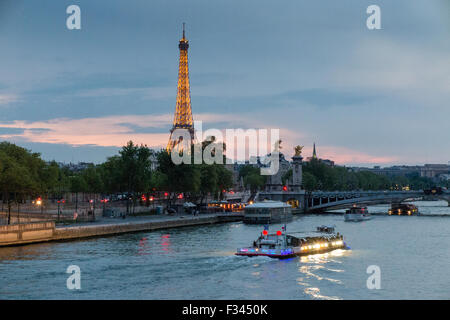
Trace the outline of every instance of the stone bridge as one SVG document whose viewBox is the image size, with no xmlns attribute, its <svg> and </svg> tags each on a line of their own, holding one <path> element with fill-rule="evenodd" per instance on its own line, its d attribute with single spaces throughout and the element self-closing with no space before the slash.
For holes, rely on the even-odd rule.
<svg viewBox="0 0 450 320">
<path fill-rule="evenodd" d="M 356 204 L 359 205 L 367 205 L 386 204 L 399 203 L 408 200 L 421 199 L 425 197 L 428 199 L 441 199 L 446 201 L 450 204 L 450 191 L 448 190 L 443 191 L 442 194 L 430 195 L 425 196 L 424 192 L 420 190 L 421 191 L 356 191 L 312 192 L 306 193 L 305 196 L 304 211 L 318 211 L 340 209 L 348 208 Z"/>
</svg>

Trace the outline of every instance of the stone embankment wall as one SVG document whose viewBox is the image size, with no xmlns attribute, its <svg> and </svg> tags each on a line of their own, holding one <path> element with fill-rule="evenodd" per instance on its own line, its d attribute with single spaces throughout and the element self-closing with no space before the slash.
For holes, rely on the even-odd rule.
<svg viewBox="0 0 450 320">
<path fill-rule="evenodd" d="M 55 232 L 55 222 L 34 222 L 32 223 L 18 224 L 4 225 L 0 226 L 0 246 L 9 245 L 14 245 L 46 241 L 53 240 Z"/>
</svg>

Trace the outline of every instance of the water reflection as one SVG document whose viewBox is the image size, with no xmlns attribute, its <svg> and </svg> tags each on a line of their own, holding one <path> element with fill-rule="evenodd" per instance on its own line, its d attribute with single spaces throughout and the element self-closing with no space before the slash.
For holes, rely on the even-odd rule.
<svg viewBox="0 0 450 320">
<path fill-rule="evenodd" d="M 149 249 L 150 251 L 150 246 L 148 242 L 148 238 L 144 237 L 139 240 L 138 256 L 139 255 L 146 255 L 150 254 Z"/>
<path fill-rule="evenodd" d="M 170 234 L 163 234 L 162 236 L 161 234 L 160 245 L 161 243 L 163 253 L 170 253 L 173 251 L 171 245 L 170 238 Z"/>
<path fill-rule="evenodd" d="M 4 247 L 0 248 L 0 263 L 4 261 L 25 260 L 33 260 L 37 258 L 43 260 L 52 259 L 53 248 L 51 244 L 44 243 L 42 244 L 36 244 L 25 246 L 20 246 Z"/>
<path fill-rule="evenodd" d="M 321 283 L 325 281 L 331 284 L 338 285 L 343 285 L 342 281 L 334 277 L 330 277 L 330 274 L 338 274 L 345 271 L 337 268 L 333 265 L 343 263 L 338 258 L 346 254 L 348 250 L 338 249 L 327 253 L 304 256 L 300 257 L 298 271 L 300 272 L 301 276 L 296 279 L 296 283 L 303 287 L 307 287 L 302 291 L 307 295 L 315 299 L 324 299 L 337 300 L 342 298 L 335 296 L 328 296 L 321 293 L 319 287 L 324 287 Z"/>
<path fill-rule="evenodd" d="M 341 300 L 341 298 L 334 296 L 329 296 L 323 295 L 320 293 L 320 289 L 316 287 L 308 287 L 310 288 L 305 288 L 304 291 L 305 293 L 315 299 L 335 300 Z"/>
</svg>

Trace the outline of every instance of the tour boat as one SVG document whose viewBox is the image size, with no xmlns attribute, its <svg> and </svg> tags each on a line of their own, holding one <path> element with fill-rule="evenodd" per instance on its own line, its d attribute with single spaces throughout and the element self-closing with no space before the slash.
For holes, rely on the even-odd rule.
<svg viewBox="0 0 450 320">
<path fill-rule="evenodd" d="M 391 208 L 388 212 L 389 215 L 397 214 L 398 215 L 409 215 L 418 214 L 418 207 L 412 204 L 392 204 Z"/>
<path fill-rule="evenodd" d="M 368 220 L 371 218 L 370 214 L 367 209 L 367 207 L 359 207 L 355 206 L 345 211 L 344 216 L 344 220 L 347 221 L 361 221 Z"/>
<path fill-rule="evenodd" d="M 317 235 L 319 231 L 307 233 L 301 232 L 305 234 L 298 237 L 285 233 L 287 232 L 278 231 L 274 234 L 269 234 L 267 230 L 264 230 L 258 239 L 253 242 L 253 246 L 249 247 L 239 248 L 235 254 L 239 256 L 245 256 L 249 257 L 258 256 L 265 256 L 282 259 L 289 258 L 296 256 L 300 256 L 316 254 L 328 252 L 338 249 L 348 249 L 343 239 L 343 236 L 338 233 Z"/>
</svg>

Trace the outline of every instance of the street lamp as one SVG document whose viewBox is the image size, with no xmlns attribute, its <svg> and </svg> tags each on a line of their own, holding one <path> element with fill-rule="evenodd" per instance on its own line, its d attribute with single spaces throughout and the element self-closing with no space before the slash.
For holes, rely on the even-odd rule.
<svg viewBox="0 0 450 320">
<path fill-rule="evenodd" d="M 40 205 L 41 210 L 41 214 L 43 214 L 43 201 L 41 197 L 38 197 L 36 201 L 36 203 L 39 207 Z"/>
</svg>

